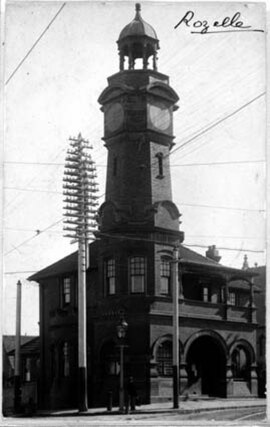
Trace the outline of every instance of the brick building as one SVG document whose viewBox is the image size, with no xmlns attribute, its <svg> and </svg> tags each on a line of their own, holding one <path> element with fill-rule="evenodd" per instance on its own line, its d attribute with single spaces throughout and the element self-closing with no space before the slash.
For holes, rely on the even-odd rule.
<svg viewBox="0 0 270 427">
<path fill-rule="evenodd" d="M 40 346 L 39 337 L 22 335 L 21 337 L 20 358 L 21 386 L 21 397 L 22 407 L 25 407 L 28 403 L 30 398 L 37 405 L 37 392 L 40 368 L 39 365 L 39 360 Z M 4 415 L 11 415 L 14 411 L 14 376 L 15 354 L 15 335 L 3 335 L 3 397 L 2 406 Z"/>
<path fill-rule="evenodd" d="M 119 353 L 116 328 L 120 318 L 124 317 L 128 324 L 124 363 L 126 376 L 132 375 L 142 401 L 146 403 L 172 398 L 172 293 L 171 264 L 174 246 L 179 245 L 180 262 L 179 316 L 180 334 L 179 338 L 180 384 L 181 394 L 219 396 L 257 396 L 256 349 L 256 309 L 254 305 L 253 272 L 229 268 L 220 264 L 216 248 L 211 246 L 205 257 L 182 246 L 184 235 L 179 229 L 180 212 L 172 199 L 169 153 L 173 145 L 173 113 L 177 108 L 178 96 L 169 83 L 169 77 L 157 71 L 157 53 L 159 43 L 155 30 L 141 18 L 140 6 L 136 5 L 135 19 L 121 31 L 118 41 L 120 63 L 118 72 L 108 78 L 108 85 L 99 97 L 104 119 L 104 139 L 108 152 L 106 194 L 105 201 L 99 209 L 97 240 L 89 246 L 90 266 L 87 272 L 87 316 L 88 392 L 90 405 L 105 405 L 108 391 L 112 391 L 114 403 L 118 402 L 119 370 Z M 75 391 L 77 380 L 77 254 L 74 253 L 28 278 L 40 284 L 41 391 L 43 406 L 58 407 L 76 407 Z"/>
<path fill-rule="evenodd" d="M 257 362 L 258 384 L 258 393 L 260 397 L 266 397 L 266 306 L 265 302 L 266 294 L 266 266 L 258 266 L 256 265 L 252 268 L 247 268 L 252 272 L 256 274 L 254 280 L 254 284 L 259 291 L 254 294 L 255 298 L 255 305 L 257 309 Z"/>
</svg>

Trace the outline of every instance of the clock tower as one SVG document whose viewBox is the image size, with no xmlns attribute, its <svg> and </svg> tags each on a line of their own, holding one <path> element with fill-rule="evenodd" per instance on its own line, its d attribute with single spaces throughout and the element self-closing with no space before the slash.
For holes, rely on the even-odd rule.
<svg viewBox="0 0 270 427">
<path fill-rule="evenodd" d="M 183 233 L 179 232 L 179 212 L 172 200 L 169 152 L 173 145 L 173 112 L 178 108 L 176 104 L 179 98 L 175 91 L 169 86 L 169 77 L 157 71 L 157 52 L 159 44 L 155 30 L 142 19 L 140 12 L 140 4 L 136 4 L 136 16 L 121 32 L 117 41 L 119 53 L 119 72 L 109 77 L 107 88 L 103 91 L 98 100 L 101 105 L 104 116 L 104 139 L 108 152 L 108 160 L 105 203 L 100 207 L 99 218 L 100 231 L 117 233 L 158 232 L 160 236 L 168 232 L 181 242 L 183 238 Z"/>
</svg>

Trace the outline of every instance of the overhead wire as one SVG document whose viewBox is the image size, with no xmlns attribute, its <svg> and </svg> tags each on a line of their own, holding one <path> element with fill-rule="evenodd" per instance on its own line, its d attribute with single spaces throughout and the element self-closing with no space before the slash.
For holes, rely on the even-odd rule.
<svg viewBox="0 0 270 427">
<path fill-rule="evenodd" d="M 130 235 L 116 234 L 118 235 L 102 232 L 98 232 L 98 234 L 103 236 L 106 237 L 119 239 L 124 240 L 133 240 L 140 241 L 153 242 L 157 243 L 157 240 L 151 239 L 145 239 L 141 237 L 131 237 Z M 62 221 L 63 221 L 63 217 L 57 221 L 46 227 L 45 229 L 41 230 L 36 230 L 36 234 L 27 239 L 21 243 L 4 254 L 5 255 L 7 255 L 17 249 L 26 244 L 41 234 L 45 232 Z M 264 251 L 265 250 L 261 250 L 241 249 L 237 248 L 219 247 L 219 249 L 226 250 L 249 252 L 259 253 L 263 253 Z M 207 248 L 209 246 L 207 246 L 200 244 L 182 244 L 184 245 L 182 246 Z"/>
<path fill-rule="evenodd" d="M 260 98 L 265 95 L 266 92 L 264 91 L 238 108 L 224 117 L 218 120 L 213 124 L 211 125 L 206 129 L 200 132 L 195 136 L 191 138 L 189 138 L 186 142 L 181 145 L 177 147 L 169 153 L 170 156 L 176 152 L 180 149 L 184 148 L 183 147 L 207 132 L 212 129 L 219 125 L 221 123 L 230 118 Z"/>
<path fill-rule="evenodd" d="M 227 209 L 232 210 L 251 211 L 257 211 L 262 212 L 265 210 L 255 210 L 240 208 L 233 208 L 217 206 L 204 205 L 196 205 L 199 206 L 199 207 L 212 208 Z M 263 95 L 261 93 L 260 95 L 248 103 L 238 109 L 233 113 L 229 115 L 225 118 L 221 120 L 217 124 L 229 117 L 230 117 L 237 112 L 241 110 L 246 106 L 248 105 L 256 99 L 257 99 Z M 8 253 L 12 252 L 12 251 L 17 249 L 23 244 L 28 242 L 29 240 L 28 238 L 27 241 L 26 241 L 14 248 L 10 251 Z M 181 205 L 192 206 L 197 206 L 195 205 L 197 204 L 183 204 Z M 35 234 L 30 240 L 35 237 L 37 236 Z M 105 195 L 103 194 L 99 197 L 103 197 Z M 60 222 L 61 220 L 57 221 Z M 181 148 L 181 147 L 182 146 L 178 147 Z M 174 152 L 176 151 L 175 149 Z M 34 190 L 29 190 L 32 191 Z M 45 231 L 44 229 L 43 232 Z M 195 246 L 197 245 L 192 245 Z"/>
<path fill-rule="evenodd" d="M 181 203 L 181 206 L 199 207 L 204 208 L 219 209 L 235 211 L 248 212 L 257 212 L 261 213 L 265 212 L 265 209 L 253 209 L 249 208 L 231 207 L 225 206 L 209 205 L 199 204 L 193 203 L 195 204 L 189 203 L 191 204 L 185 203 Z"/>
<path fill-rule="evenodd" d="M 239 108 L 234 111 L 221 119 L 213 123 L 198 133 L 197 133 L 192 137 L 190 138 L 181 145 L 179 146 L 168 154 L 168 155 L 172 155 L 173 154 L 177 151 L 184 148 L 185 146 L 196 139 L 203 134 L 216 126 L 228 118 L 232 116 L 237 113 L 250 104 L 265 94 L 265 92 L 263 92 L 248 102 L 243 105 Z M 10 202 L 8 205 L 9 206 Z"/>
<path fill-rule="evenodd" d="M 15 250 L 16 250 L 22 246 L 26 244 L 41 234 L 45 232 L 49 229 L 53 227 L 55 225 L 62 221 L 62 217 L 61 219 L 53 223 L 47 227 L 41 230 L 37 230 L 36 234 L 25 240 L 18 245 L 12 249 L 3 254 L 5 255 L 5 256 L 9 254 Z"/>
<path fill-rule="evenodd" d="M 33 49 L 51 25 L 61 11 L 65 5 L 67 3 L 64 3 L 60 8 L 56 15 L 53 18 L 45 29 L 41 35 L 30 50 L 27 54 L 27 57 Z M 175 55 L 170 55 L 167 59 L 166 56 L 166 52 L 164 56 L 163 54 L 163 61 L 167 66 L 171 65 L 169 64 L 174 61 Z M 177 51 L 179 50 L 175 49 L 175 53 L 179 52 Z M 205 56 L 209 54 L 205 52 L 204 54 Z M 188 56 L 188 50 L 186 49 L 185 49 L 187 53 Z M 182 55 L 184 55 L 184 52 L 182 52 Z M 176 79 L 179 80 L 179 77 Z M 11 78 L 10 76 L 9 80 Z M 186 45 L 185 48 L 187 47 Z M 179 146 L 178 149 L 180 148 Z"/>
<path fill-rule="evenodd" d="M 193 163 L 173 164 L 169 165 L 172 167 L 179 167 L 200 166 L 210 166 L 215 165 L 213 166 L 226 165 L 231 165 L 246 164 L 263 163 L 267 162 L 263 159 L 259 159 L 257 160 L 238 160 L 219 162 L 206 162 L 202 163 L 198 162 Z M 64 166 L 65 164 L 66 163 L 34 162 L 33 162 L 11 161 L 4 161 L 3 164 L 20 165 L 41 166 L 39 165 L 50 166 Z M 107 166 L 108 165 L 95 164 L 96 167 L 102 167 L 106 168 Z"/>
<path fill-rule="evenodd" d="M 53 17 L 49 23 L 45 28 L 38 38 L 28 51 L 26 54 L 19 63 L 6 81 L 5 84 L 6 86 L 22 65 L 33 50 L 45 34 L 56 19 L 63 9 L 65 7 L 66 3 L 63 3 L 57 12 Z"/>
<path fill-rule="evenodd" d="M 216 126 L 223 121 L 235 114 L 249 104 L 263 95 L 265 93 L 263 93 L 237 110 L 226 117 L 222 119 L 208 128 L 203 132 L 198 134 L 191 139 L 187 141 L 183 144 L 175 149 L 170 153 L 170 155 L 175 153 L 176 151 L 181 149 L 188 144 L 188 143 L 197 138 L 207 131 Z M 9 78 L 7 82 L 5 83 L 7 84 L 9 80 L 10 80 L 17 70 L 22 64 L 26 58 L 31 52 L 41 38 L 45 33 L 52 23 L 54 21 L 65 5 L 67 3 L 64 3 L 59 10 L 53 19 L 46 28 L 37 41 L 33 46 L 31 49 L 23 59 L 17 68 Z M 28 189 L 30 190 L 25 190 L 28 191 L 36 191 L 33 189 Z M 224 207 L 220 207 L 218 208 L 224 209 Z M 216 208 L 212 205 L 211 208 Z M 202 206 L 205 207 L 209 207 L 211 206 Z M 48 191 L 48 192 L 53 193 L 53 192 Z M 103 197 L 103 194 L 102 196 L 99 197 Z"/>
<path fill-rule="evenodd" d="M 252 102 L 259 97 L 263 95 L 261 94 L 253 100 L 248 102 L 248 103 L 240 107 L 241 108 L 237 110 L 232 113 L 226 117 L 220 120 L 221 121 L 222 121 L 244 108 L 247 105 Z M 192 136 L 193 140 L 199 136 L 206 131 L 210 129 L 211 129 L 211 127 L 217 126 L 218 123 L 219 125 L 219 121 L 214 123 L 211 125 L 205 129 L 205 130 L 198 134 L 198 132 L 193 138 Z M 178 147 L 170 153 L 170 155 L 174 153 L 178 150 L 182 148 L 187 144 L 192 141 L 190 139 L 183 144 Z M 97 165 L 100 166 L 105 167 L 105 165 Z"/>
<path fill-rule="evenodd" d="M 26 185 L 28 185 L 32 183 L 37 179 L 40 177 L 40 172 L 38 172 L 29 180 L 28 180 Z M 14 196 L 12 200 L 11 200 L 5 205 L 5 209 L 6 209 L 12 204 L 13 204 L 20 195 L 19 192 L 18 194 Z M 17 203 L 13 209 L 9 212 L 8 211 L 8 215 L 9 215 L 23 203 L 23 199 L 19 204 Z M 55 159 L 60 155 L 61 155 L 64 150 L 63 148 L 59 150 L 56 155 L 55 155 L 51 158 Z"/>
<path fill-rule="evenodd" d="M 139 237 L 132 237 L 129 235 L 108 233 L 104 232 L 99 232 L 99 235 L 110 238 L 115 239 L 127 240 L 142 241 L 153 243 L 158 243 L 158 239 L 150 239 Z M 198 244 L 182 244 L 182 246 L 184 246 L 208 248 L 209 246 Z M 240 249 L 242 250 L 240 251 L 253 252 L 258 253 L 262 253 L 265 251 L 263 250 L 262 250 Z M 239 248 L 238 248 L 219 247 L 219 249 L 237 251 L 239 251 Z M 172 244 L 173 247 L 176 244 Z"/>
</svg>

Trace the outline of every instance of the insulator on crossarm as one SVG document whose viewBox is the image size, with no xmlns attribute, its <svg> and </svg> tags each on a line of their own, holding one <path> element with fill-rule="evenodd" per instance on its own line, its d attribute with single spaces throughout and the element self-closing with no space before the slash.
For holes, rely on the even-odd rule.
<svg viewBox="0 0 270 427">
<path fill-rule="evenodd" d="M 67 219 L 65 222 L 65 224 L 74 225 L 79 227 L 80 226 L 84 223 L 83 222 L 82 220 L 79 224 L 79 220 L 73 221 L 71 219 Z"/>
<path fill-rule="evenodd" d="M 64 237 L 69 237 L 67 238 L 75 239 L 74 243 L 76 243 L 78 240 L 78 236 L 76 235 L 68 234 L 64 234 Z"/>
<path fill-rule="evenodd" d="M 79 219 L 81 217 L 80 214 L 75 213 L 71 213 L 70 211 L 63 214 L 63 216 L 70 218 L 74 218 Z"/>
<path fill-rule="evenodd" d="M 64 183 L 66 183 L 66 185 L 71 185 L 75 187 L 80 183 L 80 181 L 77 177 L 75 180 L 73 176 L 73 178 L 68 177 L 64 177 L 63 180 Z"/>
<path fill-rule="evenodd" d="M 67 175 L 69 177 L 73 177 L 70 179 L 74 180 L 74 177 L 78 179 L 80 175 L 79 172 L 79 170 L 76 171 L 76 172 L 69 170 L 65 170 L 64 173 L 64 175 Z"/>
<path fill-rule="evenodd" d="M 64 189 L 64 195 L 73 196 L 73 195 L 77 197 L 79 192 L 79 187 L 75 187 L 67 185 L 63 187 Z"/>
<path fill-rule="evenodd" d="M 64 177 L 63 182 L 63 186 L 64 188 L 75 189 L 80 188 L 80 180 L 78 179 L 75 180 L 70 178 L 65 179 Z"/>
<path fill-rule="evenodd" d="M 69 152 L 68 150 L 67 155 L 65 159 L 66 161 L 78 164 L 80 160 L 79 159 L 77 155 L 77 152 L 73 151 L 74 152 Z"/>
<path fill-rule="evenodd" d="M 75 233 L 78 231 L 78 227 L 76 227 L 64 226 L 63 229 L 65 231 L 69 231 Z"/>
<path fill-rule="evenodd" d="M 76 172 L 79 168 L 79 165 L 75 163 L 73 164 L 69 163 L 64 166 L 68 169 L 66 170 L 76 170 Z"/>
</svg>

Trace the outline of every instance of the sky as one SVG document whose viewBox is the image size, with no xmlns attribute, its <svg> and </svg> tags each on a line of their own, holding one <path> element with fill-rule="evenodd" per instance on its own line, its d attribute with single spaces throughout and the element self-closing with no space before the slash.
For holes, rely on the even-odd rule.
<svg viewBox="0 0 270 427">
<path fill-rule="evenodd" d="M 80 133 L 93 144 L 92 157 L 97 166 L 101 205 L 105 188 L 106 166 L 106 151 L 103 140 L 103 115 L 97 100 L 107 83 L 107 77 L 119 71 L 116 41 L 123 27 L 135 17 L 135 2 L 20 2 L 6 4 L 4 78 L 5 83 L 4 206 L 3 230 L 4 242 L 3 333 L 14 334 L 15 328 L 16 282 L 22 280 L 22 334 L 38 334 L 38 284 L 26 280 L 30 275 L 76 250 L 62 233 L 62 182 L 68 138 Z M 209 245 L 215 244 L 219 250 L 222 264 L 238 268 L 242 267 L 244 254 L 248 254 L 249 266 L 265 264 L 265 126 L 265 33 L 260 31 L 245 31 L 199 34 L 192 33 L 196 28 L 182 24 L 174 28 L 188 10 L 194 11 L 194 21 L 207 20 L 210 24 L 240 11 L 242 21 L 253 29 L 265 30 L 265 13 L 263 4 L 241 3 L 144 2 L 141 13 L 144 20 L 153 26 L 160 41 L 158 56 L 158 71 L 170 76 L 170 83 L 179 96 L 179 108 L 174 114 L 175 145 L 170 156 L 173 198 L 181 213 L 181 230 L 185 232 L 185 245 L 203 255 Z"/>
</svg>

